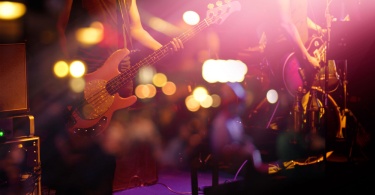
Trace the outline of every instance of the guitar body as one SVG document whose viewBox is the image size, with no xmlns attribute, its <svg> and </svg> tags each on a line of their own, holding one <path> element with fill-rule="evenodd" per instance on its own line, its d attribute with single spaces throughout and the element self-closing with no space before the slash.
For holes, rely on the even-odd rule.
<svg viewBox="0 0 375 195">
<path fill-rule="evenodd" d="M 125 49 L 120 49 L 113 53 L 98 70 L 92 73 L 86 74 L 84 78 L 85 82 L 84 99 L 80 105 L 70 111 L 70 116 L 67 124 L 69 133 L 81 137 L 92 137 L 101 134 L 108 126 L 114 112 L 117 110 L 128 107 L 135 103 L 137 99 L 136 96 L 132 96 L 125 98 L 120 97 L 116 91 L 112 92 L 108 86 L 108 81 L 119 75 L 118 66 L 122 59 L 128 55 L 129 51 Z"/>
<path fill-rule="evenodd" d="M 283 81 L 286 88 L 290 95 L 294 96 L 300 87 L 305 92 L 309 91 L 311 87 L 317 83 L 317 74 L 311 74 L 316 71 L 307 63 L 310 63 L 301 59 L 293 52 L 286 56 L 283 65 Z M 315 56 L 319 62 L 325 61 L 325 53 L 326 45 L 324 41 L 319 37 L 313 37 L 309 42 L 307 46 L 308 52 L 309 50 L 310 55 Z"/>
</svg>

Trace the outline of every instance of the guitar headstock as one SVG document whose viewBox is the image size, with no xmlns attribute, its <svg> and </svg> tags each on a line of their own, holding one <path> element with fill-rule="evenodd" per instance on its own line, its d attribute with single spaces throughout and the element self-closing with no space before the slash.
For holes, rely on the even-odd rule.
<svg viewBox="0 0 375 195">
<path fill-rule="evenodd" d="M 214 4 L 209 4 L 208 6 L 208 10 L 206 16 L 206 20 L 208 23 L 209 24 L 215 23 L 220 24 L 225 21 L 226 18 L 233 12 L 241 10 L 241 6 L 239 2 L 237 1 L 235 1 L 225 0 L 225 2 L 219 1 L 216 2 L 216 8 Z"/>
</svg>

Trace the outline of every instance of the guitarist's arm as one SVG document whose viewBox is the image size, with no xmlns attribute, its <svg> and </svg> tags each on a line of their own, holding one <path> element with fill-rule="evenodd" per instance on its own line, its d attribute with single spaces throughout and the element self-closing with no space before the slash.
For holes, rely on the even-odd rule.
<svg viewBox="0 0 375 195">
<path fill-rule="evenodd" d="M 327 29 L 322 28 L 321 26 L 317 24 L 312 20 L 311 20 L 308 16 L 307 21 L 308 28 L 317 33 L 317 35 L 319 35 L 326 36 L 327 32 Z"/>
<path fill-rule="evenodd" d="M 296 48 L 296 52 L 300 54 L 303 59 L 307 60 L 312 67 L 317 71 L 321 68 L 320 67 L 318 60 L 314 57 L 310 55 L 302 40 L 298 31 L 295 25 L 293 24 L 290 13 L 290 2 L 287 0 L 277 0 L 277 3 L 279 7 L 280 8 L 278 13 L 279 15 L 280 25 L 283 30 L 294 44 Z"/>
<path fill-rule="evenodd" d="M 153 50 L 157 50 L 163 46 L 149 34 L 143 27 L 140 19 L 140 15 L 136 4 L 136 0 L 132 0 L 132 3 L 129 11 L 130 21 L 130 29 L 132 38 L 136 40 L 146 47 Z M 183 48 L 183 45 L 180 39 L 178 39 L 174 38 L 171 42 L 171 43 L 173 47 L 174 51 L 178 51 L 178 50 Z"/>
<path fill-rule="evenodd" d="M 63 53 L 65 58 L 69 59 L 70 56 L 69 55 L 66 37 L 65 32 L 69 19 L 70 14 L 72 6 L 73 0 L 65 0 L 63 8 L 60 13 L 56 25 L 57 30 L 59 38 L 59 41 L 60 47 Z"/>
</svg>

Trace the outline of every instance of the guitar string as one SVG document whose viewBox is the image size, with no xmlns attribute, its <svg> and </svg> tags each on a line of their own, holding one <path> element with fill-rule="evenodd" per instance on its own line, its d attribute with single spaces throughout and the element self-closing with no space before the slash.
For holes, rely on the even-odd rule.
<svg viewBox="0 0 375 195">
<path fill-rule="evenodd" d="M 171 52 L 169 50 L 171 46 L 171 43 L 169 43 L 164 46 L 156 51 L 155 52 L 139 62 L 134 66 L 130 68 L 130 73 L 126 72 L 119 75 L 108 81 L 105 88 L 100 90 L 87 99 L 87 102 L 93 101 L 89 104 L 94 104 L 94 108 L 98 107 L 97 105 L 101 104 L 105 101 L 103 98 L 108 92 L 112 95 L 117 92 L 118 89 L 123 85 L 121 81 L 126 81 L 131 78 L 133 78 L 136 73 L 140 67 L 144 66 L 149 65 L 158 61 L 165 56 Z M 182 34 L 178 37 L 183 43 L 187 41 L 194 35 L 201 31 L 212 24 L 215 18 L 219 18 L 221 16 L 214 16 L 210 18 L 207 18 L 201 22 L 193 28 Z M 108 91 L 107 86 L 114 82 L 115 87 L 114 91 Z M 73 110 L 72 115 L 74 117 L 79 117 L 78 113 L 77 108 Z M 85 105 L 85 101 L 81 101 L 80 105 L 77 107 L 81 108 Z M 156 55 L 160 55 L 159 57 Z M 157 58 L 153 57 L 156 56 Z"/>
</svg>

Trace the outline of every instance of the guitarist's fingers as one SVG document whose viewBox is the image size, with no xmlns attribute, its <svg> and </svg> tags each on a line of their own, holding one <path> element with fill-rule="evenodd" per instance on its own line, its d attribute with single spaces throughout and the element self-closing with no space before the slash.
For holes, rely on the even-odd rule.
<svg viewBox="0 0 375 195">
<path fill-rule="evenodd" d="M 314 70 L 317 72 L 320 70 L 320 65 L 318 59 L 314 57 L 309 55 L 308 58 L 308 60 Z"/>
<path fill-rule="evenodd" d="M 131 52 L 126 48 L 121 48 L 123 49 L 118 49 L 123 52 L 124 52 L 125 55 L 127 55 Z"/>
<path fill-rule="evenodd" d="M 184 47 L 183 43 L 182 43 L 181 39 L 175 38 L 175 41 L 178 43 L 179 47 L 179 48 L 183 49 Z"/>
<path fill-rule="evenodd" d="M 174 39 L 171 41 L 172 47 L 173 45 L 173 50 L 176 51 L 177 51 L 183 48 L 183 45 L 181 40 L 176 38 L 172 38 Z"/>
</svg>

